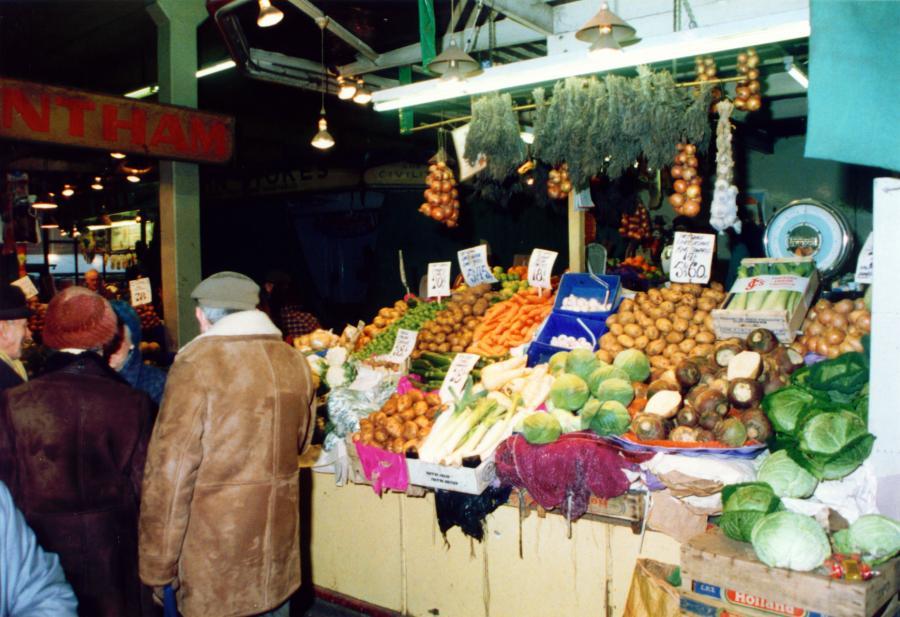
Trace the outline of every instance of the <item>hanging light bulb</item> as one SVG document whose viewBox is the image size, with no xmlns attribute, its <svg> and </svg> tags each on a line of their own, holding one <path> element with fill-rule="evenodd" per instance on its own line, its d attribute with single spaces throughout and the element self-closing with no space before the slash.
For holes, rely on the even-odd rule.
<svg viewBox="0 0 900 617">
<path fill-rule="evenodd" d="M 336 143 L 327 129 L 327 122 L 324 113 L 324 107 L 321 111 L 321 116 L 318 122 L 318 131 L 310 143 L 318 149 L 325 150 L 331 148 Z"/>
<path fill-rule="evenodd" d="M 591 43 L 590 52 L 597 54 L 613 51 L 620 51 L 621 47 L 637 43 L 640 39 L 635 36 L 636 32 L 633 27 L 609 10 L 608 4 L 604 2 L 599 12 L 576 32 L 576 39 Z"/>
<path fill-rule="evenodd" d="M 325 117 L 326 112 L 325 107 L 325 92 L 327 88 L 327 75 L 325 67 L 324 50 L 324 32 L 328 22 L 328 17 L 322 17 L 315 20 L 320 29 L 320 53 L 321 63 L 323 70 L 322 80 L 321 99 L 320 117 L 318 121 L 318 131 L 310 143 L 315 147 L 321 150 L 326 150 L 334 146 L 335 142 L 333 138 L 327 129 L 327 121 Z"/>
<path fill-rule="evenodd" d="M 432 72 L 440 74 L 443 81 L 456 81 L 477 75 L 482 72 L 481 65 L 467 53 L 458 47 L 455 39 L 451 39 L 449 45 L 436 57 L 429 63 L 427 68 Z"/>
<path fill-rule="evenodd" d="M 284 13 L 272 5 L 270 0 L 258 0 L 259 8 L 259 13 L 257 21 L 258 26 L 262 28 L 270 27 L 276 25 L 283 19 Z"/>
<path fill-rule="evenodd" d="M 372 93 L 366 88 L 362 79 L 357 80 L 356 94 L 353 98 L 353 101 L 358 104 L 365 105 L 371 101 L 372 97 Z"/>
<path fill-rule="evenodd" d="M 126 158 L 126 154 L 125 154 L 121 152 L 110 152 L 110 156 L 115 159 L 119 159 L 120 160 Z"/>
<path fill-rule="evenodd" d="M 47 210 L 56 209 L 58 206 L 54 197 L 53 193 L 45 193 L 38 196 L 34 203 L 32 204 L 32 208 L 39 210 Z"/>
<path fill-rule="evenodd" d="M 347 80 L 342 76 L 337 76 L 338 92 L 338 99 L 345 100 L 353 99 L 357 92 L 356 84 L 352 80 Z"/>
<path fill-rule="evenodd" d="M 94 190 L 98 191 L 103 190 L 104 187 L 102 183 L 101 177 L 97 176 L 99 177 L 95 177 L 93 182 L 90 187 Z"/>
<path fill-rule="evenodd" d="M 61 192 L 62 196 L 68 198 L 73 196 L 75 192 L 74 188 L 72 185 L 66 184 L 62 190 Z"/>
<path fill-rule="evenodd" d="M 126 176 L 126 180 L 129 182 L 134 183 L 139 183 L 141 180 L 140 176 L 134 174 L 130 174 Z"/>
</svg>

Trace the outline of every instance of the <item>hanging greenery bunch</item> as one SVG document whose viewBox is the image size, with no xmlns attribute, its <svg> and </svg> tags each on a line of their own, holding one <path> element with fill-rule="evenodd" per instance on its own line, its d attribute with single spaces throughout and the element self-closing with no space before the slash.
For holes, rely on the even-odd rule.
<svg viewBox="0 0 900 617">
<path fill-rule="evenodd" d="M 708 147 L 710 132 L 708 113 L 711 87 L 705 86 L 698 89 L 679 88 L 668 72 L 654 72 L 646 67 L 639 67 L 635 79 L 609 74 L 601 80 L 596 78 L 570 78 L 555 84 L 552 99 L 546 109 L 537 116 L 534 149 L 536 157 L 553 166 L 567 161 L 571 178 L 576 190 L 586 187 L 591 177 L 601 173 L 612 179 L 618 178 L 641 157 L 652 168 L 659 168 L 668 163 L 675 144 L 686 141 L 696 144 L 701 153 Z M 539 88 L 534 94 L 536 104 L 542 104 L 545 92 Z"/>
<path fill-rule="evenodd" d="M 488 178 L 501 182 L 514 172 L 525 158 L 525 148 L 520 136 L 520 130 L 517 115 L 514 110 L 510 94 L 491 93 L 477 99 L 472 103 L 472 120 L 465 146 L 465 157 L 473 166 L 482 155 L 486 157 L 487 167 L 484 172 Z"/>
</svg>

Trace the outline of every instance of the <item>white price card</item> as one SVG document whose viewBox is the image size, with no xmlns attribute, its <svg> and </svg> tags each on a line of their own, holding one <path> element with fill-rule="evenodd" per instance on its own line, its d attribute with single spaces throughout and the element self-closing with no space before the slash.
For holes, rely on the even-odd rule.
<svg viewBox="0 0 900 617">
<path fill-rule="evenodd" d="M 142 305 L 152 303 L 152 292 L 150 280 L 149 278 L 141 278 L 129 281 L 129 287 L 131 299 L 131 305 L 135 307 Z"/>
<path fill-rule="evenodd" d="M 589 188 L 587 188 L 574 194 L 574 208 L 576 212 L 581 211 L 587 211 L 595 207 L 591 197 L 591 193 Z"/>
<path fill-rule="evenodd" d="M 547 289 L 551 289 L 551 278 L 553 266 L 558 255 L 558 252 L 537 248 L 532 252 L 528 265 L 528 283 L 534 287 Z"/>
<path fill-rule="evenodd" d="M 442 297 L 446 297 L 450 295 L 450 290 L 451 262 L 432 262 L 428 264 L 427 279 L 427 296 L 433 298 Z"/>
<path fill-rule="evenodd" d="M 466 283 L 470 287 L 485 283 L 494 283 L 498 281 L 493 275 L 488 264 L 487 255 L 487 246 L 482 244 L 478 246 L 458 251 L 458 260 L 460 268 Z"/>
<path fill-rule="evenodd" d="M 862 249 L 859 254 L 854 279 L 857 284 L 872 284 L 873 280 L 873 272 L 874 250 L 873 233 L 870 232 Z"/>
<path fill-rule="evenodd" d="M 403 363 L 412 353 L 416 345 L 418 332 L 412 330 L 398 329 L 394 344 L 390 353 L 380 358 L 384 361 L 399 364 Z"/>
<path fill-rule="evenodd" d="M 710 279 L 712 262 L 715 246 L 715 235 L 711 234 L 680 232 L 675 232 L 670 265 L 669 280 L 673 282 L 684 283 L 697 283 L 706 284 Z"/>
<path fill-rule="evenodd" d="M 441 399 L 444 403 L 450 403 L 459 398 L 464 390 L 465 384 L 469 375 L 481 357 L 477 354 L 465 353 L 457 353 L 450 366 L 439 392 Z"/>
<path fill-rule="evenodd" d="M 29 299 L 38 295 L 38 291 L 30 277 L 27 275 L 10 283 L 20 288 L 24 294 L 26 299 Z"/>
</svg>

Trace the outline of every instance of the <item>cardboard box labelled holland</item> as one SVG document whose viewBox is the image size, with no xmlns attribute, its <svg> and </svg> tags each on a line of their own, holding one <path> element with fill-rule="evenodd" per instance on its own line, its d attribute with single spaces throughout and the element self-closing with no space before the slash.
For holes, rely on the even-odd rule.
<svg viewBox="0 0 900 617">
<path fill-rule="evenodd" d="M 705 603 L 749 615 L 764 615 L 850 617 L 872 617 L 897 594 L 900 587 L 900 557 L 876 568 L 879 574 L 868 581 L 852 582 L 834 579 L 814 572 L 797 572 L 779 568 L 770 568 L 758 560 L 750 544 L 737 542 L 726 537 L 717 527 L 694 538 L 682 546 L 681 559 L 684 597 L 693 598 L 702 597 Z"/>
<path fill-rule="evenodd" d="M 496 470 L 492 454 L 491 457 L 484 461 L 476 468 L 448 466 L 425 462 L 418 459 L 407 459 L 407 465 L 411 484 L 424 487 L 447 490 L 477 495 L 482 493 L 496 477 Z"/>
<path fill-rule="evenodd" d="M 714 309 L 711 313 L 715 333 L 718 339 L 735 338 L 745 338 L 753 329 L 764 328 L 772 331 L 780 342 L 787 344 L 792 343 L 802 325 L 819 285 L 818 271 L 814 270 L 809 279 L 801 300 L 791 313 L 785 310 L 752 311 L 742 310 L 730 310 L 723 308 Z M 748 258 L 741 261 L 742 266 L 758 263 L 799 263 L 812 261 L 808 258 L 758 259 Z M 721 306 L 726 307 L 734 294 L 729 293 Z"/>
</svg>

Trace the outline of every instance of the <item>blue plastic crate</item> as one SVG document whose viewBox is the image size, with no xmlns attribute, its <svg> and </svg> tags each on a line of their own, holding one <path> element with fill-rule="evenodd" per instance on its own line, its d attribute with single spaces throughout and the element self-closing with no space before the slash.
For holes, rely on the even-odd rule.
<svg viewBox="0 0 900 617">
<path fill-rule="evenodd" d="M 551 313 L 537 334 L 534 341 L 529 345 L 527 366 L 534 366 L 548 361 L 551 356 L 560 351 L 569 351 L 569 350 L 551 345 L 550 342 L 554 336 L 561 335 L 590 338 L 578 322 L 579 318 L 598 340 L 593 349 L 596 350 L 599 343 L 599 339 L 607 330 L 604 322 L 583 316 L 573 317 L 566 315 Z"/>
<path fill-rule="evenodd" d="M 610 315 L 615 312 L 621 299 L 621 286 L 620 277 L 616 275 L 597 275 L 597 277 L 609 285 L 609 300 L 611 307 L 609 311 L 603 312 L 579 312 L 563 309 L 562 304 L 563 299 L 571 295 L 588 299 L 593 298 L 603 302 L 606 292 L 604 288 L 594 280 L 590 274 L 578 273 L 567 273 L 562 276 L 558 290 L 553 311 L 554 313 L 569 316 L 586 318 L 604 321 Z"/>
</svg>

